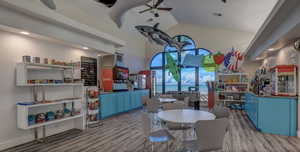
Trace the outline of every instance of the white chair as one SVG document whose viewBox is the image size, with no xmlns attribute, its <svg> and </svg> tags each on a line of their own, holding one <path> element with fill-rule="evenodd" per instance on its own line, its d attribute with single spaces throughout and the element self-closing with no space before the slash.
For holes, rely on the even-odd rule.
<svg viewBox="0 0 300 152">
<path fill-rule="evenodd" d="M 160 125 L 160 122 L 158 118 L 157 119 L 157 114 L 159 110 L 160 106 L 160 105 L 159 101 L 151 99 L 148 99 L 146 103 L 146 108 L 145 108 L 147 112 L 151 115 L 152 120 L 152 124 L 155 125 Z"/>
<path fill-rule="evenodd" d="M 151 99 L 147 99 L 146 102 L 146 109 L 148 113 L 158 113 L 158 112 L 160 105 L 159 101 Z"/>
<path fill-rule="evenodd" d="M 216 117 L 216 119 L 225 118 L 229 118 L 230 114 L 230 112 L 229 108 L 219 106 L 215 106 L 211 111 Z"/>
<path fill-rule="evenodd" d="M 149 96 L 142 96 L 142 100 L 143 110 L 144 112 L 146 105 L 147 107 L 147 101 L 150 100 Z"/>
<path fill-rule="evenodd" d="M 177 110 L 184 109 L 188 109 L 188 106 L 184 103 L 180 102 L 177 102 L 173 103 L 167 103 L 163 104 L 163 110 Z"/>
<path fill-rule="evenodd" d="M 184 140 L 183 145 L 187 150 L 200 152 L 205 151 L 205 152 L 210 151 L 221 150 L 223 147 L 223 142 L 226 132 L 227 129 L 229 125 L 229 119 L 227 118 L 220 118 L 222 119 L 210 120 L 203 120 L 196 122 L 195 127 L 197 138 L 196 140 L 185 141 Z"/>
<path fill-rule="evenodd" d="M 154 143 L 166 143 L 167 145 L 167 152 L 169 149 L 169 144 L 168 142 L 175 139 L 167 130 L 163 129 L 155 131 L 151 131 L 151 120 L 147 114 L 146 113 L 142 113 L 141 115 L 142 119 L 142 125 L 143 133 L 145 137 L 144 145 L 144 149 L 146 147 L 146 143 L 149 141 L 151 144 L 151 148 L 153 152 L 154 148 Z"/>
<path fill-rule="evenodd" d="M 182 138 L 185 139 L 186 133 L 185 131 L 189 129 L 192 129 L 190 128 L 192 127 L 181 124 L 172 122 L 165 122 L 165 125 L 169 130 L 174 131 L 182 130 Z M 167 103 L 163 105 L 163 110 L 173 110 L 188 109 L 188 106 L 183 103 Z"/>
</svg>

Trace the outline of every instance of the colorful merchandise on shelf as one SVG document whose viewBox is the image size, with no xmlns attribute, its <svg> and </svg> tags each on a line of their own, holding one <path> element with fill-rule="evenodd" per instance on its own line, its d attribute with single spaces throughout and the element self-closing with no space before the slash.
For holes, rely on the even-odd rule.
<svg viewBox="0 0 300 152">
<path fill-rule="evenodd" d="M 66 108 L 64 110 L 64 117 L 70 117 L 71 115 L 71 110 Z"/>
<path fill-rule="evenodd" d="M 36 124 L 36 116 L 34 115 L 29 115 L 28 118 L 28 125 L 32 125 Z"/>
<path fill-rule="evenodd" d="M 87 94 L 89 98 L 98 98 L 99 92 L 98 90 L 88 90 L 88 93 Z"/>
<path fill-rule="evenodd" d="M 82 110 L 78 109 L 73 108 L 72 111 L 71 115 L 73 116 L 78 115 L 82 112 L 80 111 Z"/>
<path fill-rule="evenodd" d="M 44 113 L 40 113 L 36 115 L 36 123 L 42 123 L 46 122 L 46 114 Z"/>
<path fill-rule="evenodd" d="M 64 111 L 62 110 L 57 110 L 55 114 L 55 119 L 60 119 L 64 117 Z"/>
<path fill-rule="evenodd" d="M 245 94 L 249 89 L 249 85 L 247 75 L 244 73 L 221 73 L 219 72 L 217 77 L 217 81 L 219 82 L 217 85 L 217 94 L 218 100 L 219 102 L 223 102 L 224 105 L 230 105 L 230 104 L 235 103 L 243 104 L 245 99 Z M 243 109 L 241 108 L 236 108 L 239 109 Z M 231 103 L 229 104 L 226 103 Z"/>
<path fill-rule="evenodd" d="M 46 115 L 46 120 L 48 121 L 55 120 L 55 113 L 50 111 L 51 112 L 47 112 Z"/>
</svg>

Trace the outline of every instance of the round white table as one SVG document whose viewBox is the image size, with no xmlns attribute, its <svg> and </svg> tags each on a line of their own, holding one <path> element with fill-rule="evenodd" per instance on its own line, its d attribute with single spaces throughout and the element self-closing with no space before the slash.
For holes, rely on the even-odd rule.
<svg viewBox="0 0 300 152">
<path fill-rule="evenodd" d="M 178 101 L 174 98 L 158 98 L 158 100 L 162 103 L 172 103 Z"/>
<path fill-rule="evenodd" d="M 182 110 L 172 110 L 162 111 L 158 113 L 158 117 L 162 120 L 167 122 L 171 122 L 185 124 L 193 124 L 200 120 L 213 120 L 217 117 L 215 115 L 209 112 L 196 110 L 184 109 L 180 109 Z"/>
</svg>

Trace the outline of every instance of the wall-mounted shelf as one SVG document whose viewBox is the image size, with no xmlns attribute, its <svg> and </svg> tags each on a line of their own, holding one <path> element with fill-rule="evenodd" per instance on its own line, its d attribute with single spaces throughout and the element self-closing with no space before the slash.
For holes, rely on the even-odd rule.
<svg viewBox="0 0 300 152">
<path fill-rule="evenodd" d="M 43 133 L 43 139 L 46 135 L 46 126 L 49 125 L 66 121 L 71 121 L 73 119 L 74 127 L 82 130 L 85 129 L 85 111 L 83 107 L 83 83 L 78 83 L 80 82 L 74 80 L 75 69 L 74 66 L 56 65 L 49 64 L 29 63 L 18 63 L 16 67 L 16 86 L 25 87 L 33 87 L 32 91 L 33 99 L 34 103 L 44 101 L 53 101 L 48 103 L 28 104 L 22 104 L 22 102 L 17 105 L 17 127 L 24 130 L 29 129 L 34 129 L 35 133 L 35 139 L 38 140 L 38 128 L 42 127 Z M 71 98 L 62 96 L 60 100 L 47 100 L 46 97 L 47 90 L 50 87 L 63 87 L 68 86 L 69 87 L 64 89 L 68 95 L 72 94 L 72 96 L 77 98 Z M 38 121 L 38 116 L 49 114 L 48 111 L 56 114 L 50 119 L 42 118 L 39 118 L 43 120 Z M 42 95 L 42 99 L 39 99 L 39 93 L 43 94 Z M 52 92 L 52 98 L 57 96 L 53 96 Z M 79 80 L 81 78 L 76 78 Z"/>
<path fill-rule="evenodd" d="M 81 102 L 82 99 L 80 98 L 75 99 L 75 98 L 73 99 L 57 100 L 57 101 L 46 103 L 42 103 L 30 105 L 17 105 L 20 106 L 24 106 L 28 108 L 39 107 L 45 106 L 56 105 L 63 104 L 67 103 L 66 104 L 74 102 Z"/>
<path fill-rule="evenodd" d="M 65 121 L 74 119 L 83 117 L 83 114 L 79 114 L 81 115 L 77 115 L 64 118 L 51 121 L 46 121 L 48 122 L 32 125 L 28 126 L 28 127 L 22 129 L 29 129 L 36 128 L 44 126 L 53 124 Z"/>
<path fill-rule="evenodd" d="M 43 67 L 56 68 L 71 69 L 74 67 L 72 66 L 59 65 L 47 64 L 33 63 L 23 63 L 23 64 L 28 66 Z"/>
</svg>

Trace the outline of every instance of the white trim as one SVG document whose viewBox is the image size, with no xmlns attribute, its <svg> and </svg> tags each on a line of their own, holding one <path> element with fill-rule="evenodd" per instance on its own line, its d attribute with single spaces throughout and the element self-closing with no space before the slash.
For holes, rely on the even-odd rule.
<svg viewBox="0 0 300 152">
<path fill-rule="evenodd" d="M 300 138 L 300 130 L 298 130 L 297 133 L 297 137 Z"/>
</svg>

